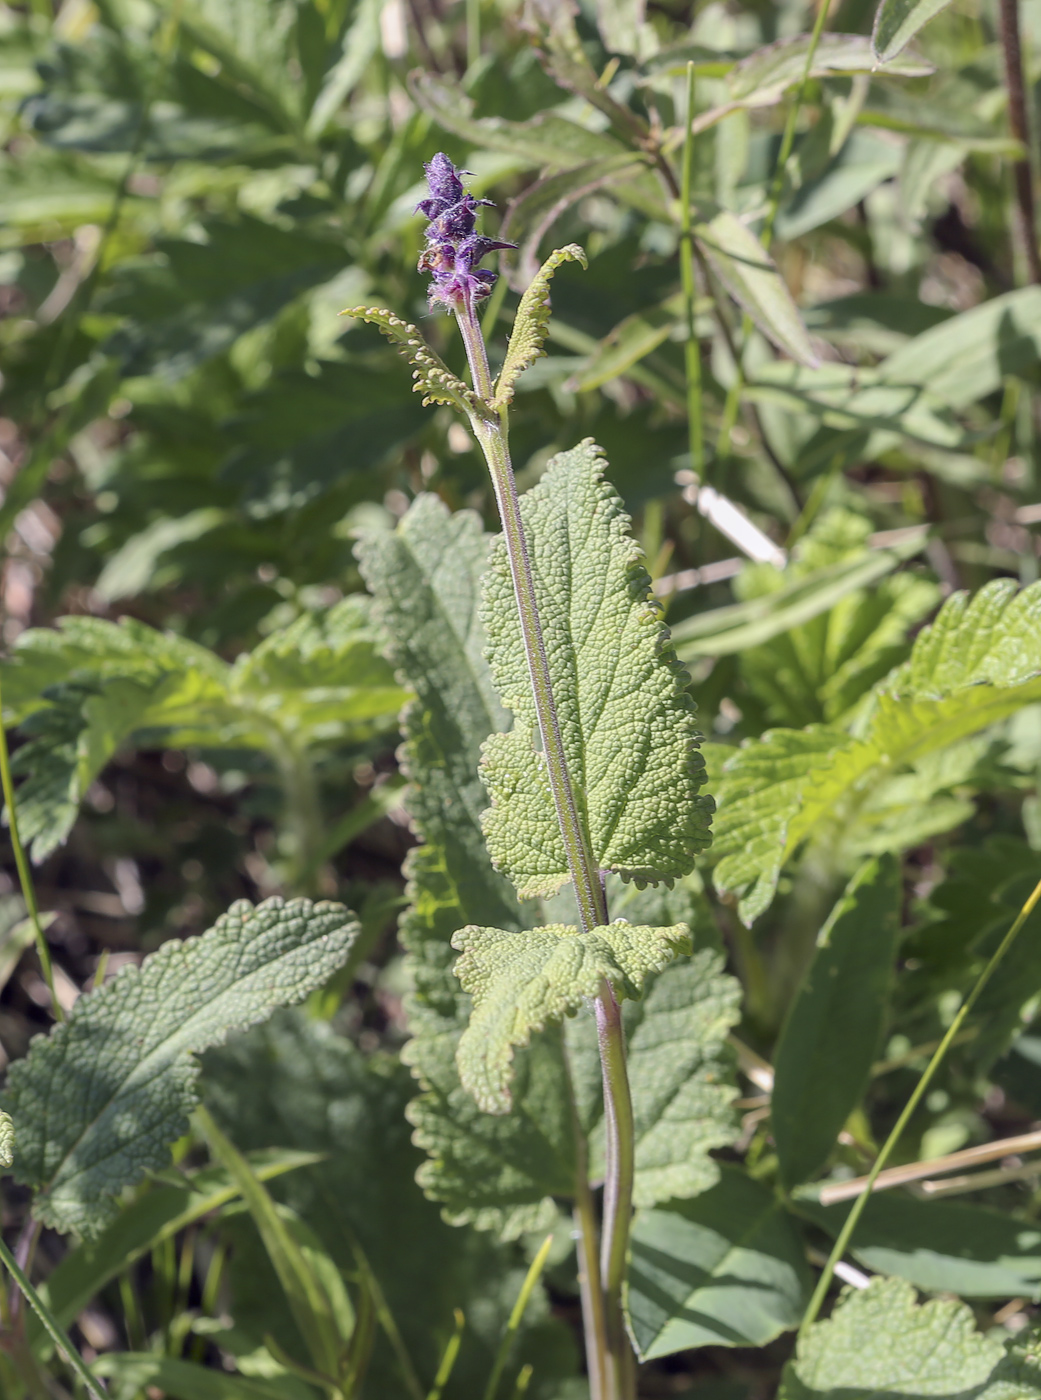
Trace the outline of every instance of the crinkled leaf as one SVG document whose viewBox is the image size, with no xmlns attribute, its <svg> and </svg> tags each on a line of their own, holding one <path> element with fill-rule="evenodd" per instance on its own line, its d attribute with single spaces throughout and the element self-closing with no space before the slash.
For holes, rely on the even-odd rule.
<svg viewBox="0 0 1041 1400">
<path fill-rule="evenodd" d="M 110 983 L 78 1001 L 67 1021 L 32 1042 L 28 1056 L 11 1066 L 4 1100 L 19 1123 L 18 1180 L 36 1190 L 36 1217 L 54 1228 L 95 1235 L 117 1212 L 115 1196 L 149 1170 L 168 1165 L 170 1144 L 186 1131 L 188 1115 L 196 1102 L 197 1052 L 219 1043 L 230 1031 L 262 1021 L 276 1006 L 297 1002 L 321 985 L 343 962 L 358 929 L 353 917 L 342 905 L 272 898 L 257 906 L 239 900 L 204 936 L 185 942 L 171 939 L 138 968 L 126 968 Z"/>
<path fill-rule="evenodd" d="M 881 0 L 875 15 L 872 36 L 873 51 L 879 62 L 885 63 L 897 55 L 923 26 L 949 4 L 949 0 Z"/>
<path fill-rule="evenodd" d="M 919 1306 L 913 1287 L 899 1278 L 876 1278 L 864 1290 L 846 1289 L 829 1319 L 815 1323 L 798 1347 L 796 1358 L 786 1365 L 778 1400 L 875 1400 L 883 1395 L 929 1397 L 944 1400 L 1033 1400 L 1041 1394 L 1041 1370 L 1031 1338 L 1011 1339 L 1006 1345 L 977 1331 L 971 1309 L 956 1300 L 935 1299 Z"/>
<path fill-rule="evenodd" d="M 519 935 L 514 931 L 468 926 L 455 934 L 452 945 L 462 953 L 455 970 L 464 989 L 474 998 L 470 1022 L 458 1045 L 457 1058 L 461 1081 L 487 1113 L 507 1113 L 511 1107 L 510 1080 L 514 1049 L 529 1044 L 533 1032 L 579 1009 L 585 999 L 599 996 L 605 979 L 619 998 L 638 996 L 648 974 L 662 969 L 676 954 L 690 950 L 690 934 L 685 923 L 663 928 L 636 926 L 620 921 L 580 933 L 576 927 L 550 924 Z"/>
<path fill-rule="evenodd" d="M 820 931 L 812 960 L 791 1006 L 774 1054 L 775 1080 L 771 1104 L 771 1122 L 779 1160 L 781 1180 L 787 1189 L 809 1178 L 825 1163 L 845 1122 L 862 1099 L 878 1049 L 886 1013 L 900 921 L 901 880 L 899 863 L 891 855 L 868 862 L 855 876 Z"/>
<path fill-rule="evenodd" d="M 452 934 L 470 922 L 519 931 L 532 923 L 506 878 L 493 870 L 479 821 L 488 799 L 478 774 L 481 742 L 509 722 L 491 683 L 477 604 L 490 544 L 477 516 L 467 511 L 452 515 L 434 495 L 418 497 L 393 533 L 370 534 L 359 544 L 359 557 L 392 660 L 417 696 L 404 712 L 404 764 L 412 781 L 407 804 L 422 845 L 410 852 L 406 866 L 411 904 L 400 925 L 413 987 L 405 1005 L 412 1037 L 404 1052 L 425 1091 L 408 1107 L 418 1143 L 432 1158 L 419 1171 L 422 1186 L 454 1218 L 513 1234 L 543 1226 L 556 1215 L 551 1196 L 568 1196 L 574 1189 L 574 1147 L 566 1076 L 558 1036 L 546 1034 L 517 1057 L 513 1113 L 506 1118 L 484 1115 L 460 1083 L 454 1053 L 469 1018 L 470 1002 L 453 973 Z"/>
<path fill-rule="evenodd" d="M 0 1111 L 0 1167 L 6 1169 L 12 1166 L 14 1158 L 15 1137 L 13 1120 L 6 1112 Z"/>
<path fill-rule="evenodd" d="M 550 283 L 557 268 L 566 261 L 574 261 L 586 268 L 587 260 L 583 249 L 578 244 L 570 244 L 554 251 L 541 267 L 522 296 L 516 313 L 506 356 L 496 383 L 493 407 L 500 411 L 512 401 L 517 381 L 523 372 L 545 353 L 544 344 L 548 334 L 551 311 L 549 296 Z"/>
<path fill-rule="evenodd" d="M 554 458 L 542 479 L 521 501 L 552 684 L 571 779 L 580 799 L 596 865 L 651 881 L 678 877 L 691 869 L 695 852 L 708 845 L 711 800 L 698 795 L 704 772 L 686 674 L 677 662 L 619 497 L 603 477 L 604 461 L 589 440 Z M 512 731 L 491 736 L 484 746 L 483 775 L 493 801 L 484 818 L 484 829 L 495 864 L 510 875 L 522 896 L 554 893 L 570 876 L 543 760 L 535 741 L 537 726 L 520 626 L 504 543 L 500 538 L 489 565 L 483 614 L 488 632 L 490 662 L 497 689 L 515 717 Z"/>
<path fill-rule="evenodd" d="M 947 748 L 1041 698 L 1041 584 L 1019 591 L 1009 580 L 999 580 L 985 586 L 971 600 L 963 593 L 949 598 L 934 624 L 917 637 L 910 659 L 874 688 L 869 707 L 853 733 L 821 726 L 770 731 L 743 747 L 726 765 L 715 848 L 721 859 L 714 875 L 719 889 L 742 891 L 741 916 L 750 922 L 771 903 L 781 867 L 803 840 L 828 826 L 827 837 L 834 841 L 856 804 L 863 805 L 873 788 L 899 768 Z"/>
<path fill-rule="evenodd" d="M 735 214 L 721 208 L 706 222 L 700 222 L 694 226 L 694 237 L 722 282 L 768 338 L 783 351 L 800 363 L 815 368 L 819 362 L 797 307 L 773 259 L 750 229 Z"/>
<path fill-rule="evenodd" d="M 724 1166 L 717 1184 L 694 1199 L 639 1212 L 634 1220 L 628 1290 L 629 1321 L 640 1356 L 645 1360 L 704 1345 L 763 1346 L 798 1323 L 810 1289 L 802 1242 L 772 1191 L 733 1166 Z"/>
<path fill-rule="evenodd" d="M 432 403 L 452 406 L 467 414 L 481 412 L 480 403 L 470 389 L 454 375 L 438 354 L 427 343 L 418 328 L 383 308 L 357 306 L 346 310 L 342 314 L 374 324 L 413 367 L 414 390 L 422 394 L 424 404 Z"/>
</svg>

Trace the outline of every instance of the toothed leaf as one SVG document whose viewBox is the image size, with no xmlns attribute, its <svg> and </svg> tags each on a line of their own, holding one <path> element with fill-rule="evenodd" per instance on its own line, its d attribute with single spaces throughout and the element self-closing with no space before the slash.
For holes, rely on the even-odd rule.
<svg viewBox="0 0 1041 1400">
<path fill-rule="evenodd" d="M 423 404 L 442 404 L 454 407 L 467 414 L 480 414 L 484 411 L 480 402 L 470 389 L 453 373 L 437 353 L 427 343 L 418 328 L 383 308 L 358 306 L 339 313 L 375 325 L 412 366 L 415 391 L 423 394 Z"/>
<path fill-rule="evenodd" d="M 672 879 L 690 871 L 695 853 L 708 844 L 712 800 L 697 794 L 705 776 L 686 673 L 677 661 L 619 496 L 602 477 L 605 463 L 590 440 L 554 458 L 540 483 L 521 500 L 552 683 L 571 779 L 577 791 L 597 867 L 629 874 L 640 882 Z M 482 772 L 493 802 L 484 817 L 484 830 L 495 864 L 512 878 L 522 897 L 554 893 L 570 876 L 542 756 L 536 745 L 537 726 L 520 626 L 503 540 L 493 551 L 486 582 L 484 614 L 493 677 L 501 698 L 514 713 L 514 729 L 486 740 Z"/>
<path fill-rule="evenodd" d="M 0 1110 L 0 1168 L 8 1169 L 12 1166 L 14 1158 L 14 1151 L 15 1137 L 13 1119 L 6 1113 Z"/>
<path fill-rule="evenodd" d="M 497 383 L 492 405 L 497 411 L 505 408 L 513 399 L 517 380 L 544 352 L 544 344 L 548 334 L 550 316 L 549 285 L 555 271 L 564 261 L 576 261 L 584 268 L 588 266 L 585 252 L 578 244 L 570 244 L 554 251 L 541 267 L 521 298 L 515 318 L 508 349 Z"/>
<path fill-rule="evenodd" d="M 646 976 L 665 967 L 677 953 L 690 952 L 690 931 L 685 923 L 661 929 L 618 922 L 581 933 L 572 926 L 552 924 L 522 934 L 493 928 L 465 927 L 454 936 L 452 945 L 462 953 L 455 970 L 462 985 L 473 997 L 473 1013 L 458 1046 L 457 1059 L 461 1081 L 486 1113 L 507 1113 L 511 1106 L 510 1081 L 514 1049 L 528 1044 L 533 1033 L 579 1009 L 585 999 L 599 996 L 605 978 L 619 998 L 638 998 Z"/>
<path fill-rule="evenodd" d="M 257 906 L 239 900 L 199 939 L 169 941 L 137 967 L 127 968 L 103 988 L 79 999 L 67 1021 L 32 1042 L 28 1056 L 11 1065 L 4 1102 L 20 1123 L 16 1179 L 35 1190 L 34 1213 L 45 1225 L 95 1235 L 117 1212 L 116 1195 L 149 1171 L 170 1165 L 169 1145 L 187 1130 L 188 1116 L 197 1102 L 198 1052 L 222 1042 L 230 1032 L 262 1021 L 278 1006 L 299 1002 L 341 967 L 358 929 L 351 913 L 339 904 L 272 898 Z"/>
</svg>

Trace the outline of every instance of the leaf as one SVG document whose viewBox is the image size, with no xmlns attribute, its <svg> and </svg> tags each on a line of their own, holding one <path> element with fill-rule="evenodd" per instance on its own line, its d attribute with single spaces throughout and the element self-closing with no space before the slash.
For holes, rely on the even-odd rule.
<svg viewBox="0 0 1041 1400">
<path fill-rule="evenodd" d="M 5 1112 L 0 1111 L 0 1168 L 9 1169 L 13 1164 L 14 1158 L 15 1136 L 13 1119 Z"/>
<path fill-rule="evenodd" d="M 964 1203 L 922 1199 L 896 1190 L 871 1195 L 849 1247 L 851 1255 L 867 1268 L 882 1274 L 899 1276 L 924 1291 L 954 1293 L 971 1298 L 1041 1297 L 1041 1232 L 1026 1221 L 998 1211 Z M 801 1192 L 793 1199 L 793 1208 L 836 1238 L 852 1205 L 851 1201 L 825 1206 Z"/>
<path fill-rule="evenodd" d="M 793 359 L 811 368 L 819 363 L 796 305 L 774 261 L 755 235 L 730 211 L 721 208 L 708 222 L 698 222 L 694 228 L 694 236 L 719 278 L 745 311 L 750 314 L 765 336 Z"/>
<path fill-rule="evenodd" d="M 734 66 L 727 77 L 727 86 L 733 99 L 750 98 L 755 105 L 767 105 L 777 100 L 786 89 L 801 83 L 811 40 L 810 34 L 800 34 L 760 48 Z M 878 59 L 865 36 L 826 32 L 818 39 L 810 77 L 818 78 L 863 72 L 875 73 L 878 68 Z M 919 55 L 910 55 L 886 71 L 902 77 L 928 76 L 933 70 L 933 65 Z"/>
<path fill-rule="evenodd" d="M 117 1213 L 116 1195 L 148 1171 L 168 1164 L 170 1144 L 183 1134 L 196 1099 L 197 1052 L 220 1042 L 230 1031 L 260 1021 L 279 1005 L 298 1001 L 320 986 L 343 962 L 358 927 L 342 905 L 273 898 L 256 907 L 239 900 L 208 933 L 187 942 L 171 939 L 138 968 L 124 968 L 112 982 L 78 1001 L 67 1021 L 33 1042 L 28 1056 L 10 1067 L 5 1102 L 19 1122 L 19 1153 L 15 1179 L 34 1189 L 36 1218 L 56 1229 L 95 1236 Z"/>
<path fill-rule="evenodd" d="M 418 1142 L 432 1157 L 420 1170 L 420 1183 L 454 1218 L 512 1234 L 547 1226 L 557 1212 L 550 1198 L 574 1191 L 573 1125 L 559 1040 L 547 1035 L 517 1058 L 513 1113 L 505 1118 L 483 1114 L 460 1083 L 454 1053 L 469 1019 L 470 1003 L 453 974 L 452 934 L 468 923 L 520 931 L 534 920 L 522 909 L 509 882 L 492 868 L 479 819 L 488 799 L 478 774 L 481 741 L 509 722 L 492 685 L 477 604 L 490 544 L 477 516 L 467 511 L 451 515 L 437 497 L 419 495 L 394 532 L 364 535 L 358 546 L 360 566 L 375 599 L 374 614 L 384 633 L 390 658 L 417 696 L 403 714 L 404 764 L 412 784 L 406 802 L 422 844 L 410 853 L 406 866 L 410 906 L 400 925 L 413 987 L 405 1005 L 412 1038 L 403 1052 L 424 1090 L 408 1108 Z"/>
<path fill-rule="evenodd" d="M 695 852 L 707 845 L 711 800 L 698 795 L 704 772 L 687 684 L 649 591 L 649 581 L 618 496 L 602 476 L 604 463 L 593 443 L 589 441 L 554 458 L 539 483 L 521 500 L 555 701 L 571 778 L 583 804 L 595 864 L 646 881 L 674 878 L 690 870 Z M 488 632 L 491 670 L 500 695 L 515 717 L 512 731 L 491 736 L 484 745 L 482 774 L 493 800 L 482 821 L 493 861 L 513 879 L 522 897 L 555 892 L 570 876 L 541 756 L 534 746 L 536 719 L 504 543 L 500 539 L 493 552 L 486 583 L 483 615 Z"/>
<path fill-rule="evenodd" d="M 1041 1371 L 1030 1343 L 1013 1338 L 1005 1345 L 976 1331 L 971 1309 L 956 1300 L 937 1299 L 918 1306 L 913 1288 L 903 1280 L 875 1278 L 864 1290 L 845 1289 L 831 1317 L 815 1324 L 798 1346 L 796 1358 L 786 1366 L 777 1400 L 871 1400 L 886 1395 L 935 1397 L 939 1400 L 1033 1400 L 1041 1393 Z"/>
<path fill-rule="evenodd" d="M 857 204 L 878 186 L 898 173 L 903 160 L 902 148 L 864 130 L 856 130 L 829 161 L 822 172 L 802 185 L 780 208 L 775 225 L 778 237 L 787 240 L 795 239 L 838 217 Z"/>
<path fill-rule="evenodd" d="M 549 289 L 554 272 L 564 261 L 578 262 L 584 269 L 588 265 L 584 250 L 577 244 L 570 244 L 554 251 L 543 264 L 523 295 L 516 313 L 505 359 L 496 383 L 492 407 L 500 414 L 513 400 L 517 379 L 541 356 L 545 354 L 544 345 L 548 334 L 551 311 Z"/>
<path fill-rule="evenodd" d="M 722 1166 L 719 1182 L 694 1200 L 638 1212 L 634 1222 L 628 1288 L 628 1318 L 639 1355 L 645 1361 L 699 1346 L 763 1346 L 787 1329 L 797 1326 L 809 1292 L 809 1274 L 801 1241 L 772 1192 L 734 1166 Z"/>
<path fill-rule="evenodd" d="M 454 969 L 464 989 L 473 996 L 473 1009 L 468 1027 L 459 1042 L 457 1057 L 461 1081 L 486 1113 L 508 1113 L 512 1104 L 509 1086 L 514 1048 L 527 1045 L 533 1032 L 579 1009 L 586 999 L 599 996 L 605 979 L 619 998 L 639 996 L 646 975 L 663 968 L 674 956 L 690 949 L 689 929 L 684 923 L 665 928 L 640 927 L 619 921 L 580 934 L 577 928 L 552 923 L 522 935 L 494 928 L 465 927 L 452 938 L 453 947 L 463 953 Z"/>
<path fill-rule="evenodd" d="M 935 623 L 917 637 L 909 660 L 873 689 L 870 705 L 853 733 L 814 725 L 802 730 L 774 730 L 745 745 L 726 765 L 715 848 L 721 858 L 714 874 L 718 889 L 743 891 L 740 914 L 749 923 L 771 903 L 781 867 L 803 841 L 826 826 L 829 840 L 836 841 L 852 803 L 863 804 L 871 789 L 901 765 L 911 764 L 960 741 L 1041 698 L 1041 585 L 1018 591 L 1009 580 L 995 580 L 972 597 L 958 593 L 947 600 Z"/>
<path fill-rule="evenodd" d="M 145 1352 L 113 1352 L 103 1356 L 91 1367 L 95 1374 L 112 1379 L 129 1394 L 136 1394 L 149 1388 L 160 1390 L 172 1400 L 294 1400 L 295 1393 L 273 1378 L 232 1375 L 192 1362 Z"/>
<path fill-rule="evenodd" d="M 599 343 L 582 369 L 569 384 L 577 392 L 586 392 L 597 388 L 624 374 L 673 335 L 677 325 L 675 310 L 667 303 L 626 317 Z"/>
<path fill-rule="evenodd" d="M 634 1109 L 635 1167 L 634 1200 L 639 1207 L 697 1195 L 717 1183 L 719 1172 L 710 1152 L 733 1144 L 738 1128 L 731 1104 L 736 1096 L 735 1058 L 727 1037 L 741 1015 L 742 990 L 738 980 L 728 975 L 712 912 L 703 895 L 695 894 L 689 880 L 671 890 L 658 886 L 639 891 L 611 875 L 607 882 L 609 910 L 634 922 L 684 921 L 692 930 L 695 948 L 691 957 L 676 960 L 648 981 L 642 998 L 622 1003 L 630 1086 Z M 577 1015 L 565 1027 L 571 1075 L 580 1119 L 589 1137 L 589 1170 L 594 1179 L 603 1174 L 606 1136 L 599 1052 L 594 1018 Z"/>
<path fill-rule="evenodd" d="M 340 313 L 376 325 L 413 367 L 414 390 L 422 394 L 424 405 L 434 403 L 452 406 L 469 415 L 482 413 L 481 403 L 470 389 L 452 373 L 442 359 L 427 343 L 417 328 L 388 311 L 380 308 L 357 306 Z"/>
<path fill-rule="evenodd" d="M 364 76 L 367 69 L 381 47 L 380 30 L 380 17 L 383 0 L 361 0 L 355 8 L 351 24 L 344 34 L 340 56 L 324 75 L 321 87 L 307 120 L 306 133 L 311 138 L 320 137 L 331 123 L 337 111 Z"/>
<path fill-rule="evenodd" d="M 868 1083 L 882 1034 L 900 925 L 901 880 L 899 862 L 890 855 L 866 863 L 850 883 L 818 935 L 814 956 L 789 1010 L 774 1056 L 775 1079 L 771 1102 L 771 1124 L 779 1160 L 781 1181 L 786 1189 L 809 1179 L 824 1165 L 846 1120 L 859 1104 Z"/>
<path fill-rule="evenodd" d="M 872 36 L 872 47 L 879 61 L 885 63 L 898 54 L 922 27 L 948 4 L 950 0 L 881 0 L 875 15 Z"/>
</svg>

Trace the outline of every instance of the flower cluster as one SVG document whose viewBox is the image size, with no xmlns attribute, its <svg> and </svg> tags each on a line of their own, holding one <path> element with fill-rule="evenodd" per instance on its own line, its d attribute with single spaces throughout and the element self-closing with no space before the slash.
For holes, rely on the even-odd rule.
<svg viewBox="0 0 1041 1400">
<path fill-rule="evenodd" d="M 515 244 L 485 237 L 475 232 L 476 212 L 481 205 L 491 205 L 491 201 L 475 198 L 465 190 L 457 170 L 446 155 L 439 153 L 425 166 L 430 195 L 415 207 L 431 221 L 426 231 L 427 245 L 419 260 L 419 270 L 431 273 L 433 278 L 429 294 L 431 304 L 440 304 L 451 310 L 471 309 L 474 303 L 490 294 L 498 274 L 476 266 L 486 254 L 495 250 L 514 248 Z"/>
</svg>

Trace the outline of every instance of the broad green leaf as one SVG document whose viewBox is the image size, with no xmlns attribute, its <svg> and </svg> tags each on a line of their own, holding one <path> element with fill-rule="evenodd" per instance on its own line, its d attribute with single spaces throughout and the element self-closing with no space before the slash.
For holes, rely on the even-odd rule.
<svg viewBox="0 0 1041 1400">
<path fill-rule="evenodd" d="M 641 927 L 619 921 L 581 933 L 574 927 L 552 924 L 523 933 L 468 926 L 453 936 L 453 946 L 463 954 L 454 968 L 463 988 L 474 998 L 470 1022 L 459 1043 L 457 1057 L 461 1081 L 486 1113 L 508 1113 L 511 1107 L 510 1080 L 514 1048 L 528 1045 L 534 1031 L 577 1011 L 587 998 L 598 997 L 606 980 L 619 998 L 638 997 L 647 974 L 661 970 L 673 957 L 690 949 L 689 929 L 684 923 L 665 928 Z"/>
<path fill-rule="evenodd" d="M 523 1274 L 514 1245 L 502 1246 L 489 1233 L 451 1227 L 442 1219 L 439 1205 L 427 1199 L 414 1178 L 425 1154 L 414 1142 L 404 1109 L 417 1088 L 408 1071 L 391 1055 L 365 1055 L 330 1026 L 297 1011 L 279 1013 L 263 1026 L 205 1056 L 203 1082 L 208 1108 L 241 1151 L 287 1144 L 324 1156 L 324 1161 L 288 1174 L 268 1188 L 320 1237 L 322 1245 L 342 1272 L 357 1276 L 361 1254 L 398 1330 L 402 1349 L 427 1394 L 446 1338 L 452 1332 L 454 1307 L 465 1309 L 468 1333 L 444 1400 L 470 1400 L 481 1395 Z M 226 1220 L 233 1251 L 230 1314 L 260 1342 L 268 1330 L 297 1353 L 301 1345 L 258 1236 L 243 1215 Z M 534 1297 L 520 1334 L 517 1363 L 532 1361 L 548 1387 L 556 1377 L 574 1374 L 574 1349 L 563 1325 L 550 1319 L 542 1296 Z M 402 1397 L 417 1393 L 405 1380 L 399 1351 L 382 1332 L 376 1343 L 364 1395 Z M 502 1173 L 503 1165 L 489 1148 L 486 1161 L 460 1163 L 479 1182 L 480 1170 Z M 498 1144 L 504 1154 L 527 1151 L 524 1135 L 516 1131 Z M 519 1157 L 508 1162 L 520 1182 L 530 1161 Z M 468 1140 L 462 1129 L 453 1140 L 465 1155 Z M 473 1101 L 457 1085 L 456 1093 L 461 1109 Z"/>
<path fill-rule="evenodd" d="M 422 395 L 423 404 L 443 404 L 451 406 L 469 415 L 481 412 L 480 405 L 473 392 L 449 370 L 442 359 L 426 342 L 418 328 L 382 308 L 357 306 L 339 313 L 375 325 L 413 367 L 414 390 Z"/>
<path fill-rule="evenodd" d="M 723 1166 L 718 1183 L 692 1201 L 677 1202 L 638 1212 L 634 1222 L 628 1288 L 628 1318 L 641 1359 L 648 1360 L 705 1345 L 762 1347 L 784 1331 L 797 1326 L 809 1292 L 809 1273 L 801 1240 L 772 1192 L 733 1166 Z"/>
<path fill-rule="evenodd" d="M 343 37 L 340 55 L 324 75 L 321 88 L 308 116 L 306 130 L 309 137 L 319 137 L 330 124 L 337 111 L 364 76 L 367 68 L 381 49 L 380 18 L 384 0 L 361 0 L 354 8 L 353 18 Z"/>
<path fill-rule="evenodd" d="M 751 317 L 770 341 L 799 363 L 814 368 L 819 363 L 796 305 L 773 259 L 750 229 L 728 210 L 720 209 L 706 222 L 698 222 L 694 228 L 695 238 L 725 287 Z"/>
<path fill-rule="evenodd" d="M 197 1363 L 147 1352 L 138 1353 L 129 1351 L 108 1353 L 95 1362 L 92 1369 L 96 1375 L 114 1381 L 124 1394 L 136 1394 L 152 1387 L 174 1400 L 297 1400 L 298 1391 L 273 1378 L 233 1375 Z"/>
<path fill-rule="evenodd" d="M 698 1195 L 718 1181 L 718 1168 L 710 1152 L 731 1145 L 739 1129 L 731 1104 L 736 1096 L 735 1059 L 727 1037 L 741 1016 L 741 983 L 727 974 L 713 915 L 705 898 L 694 891 L 689 880 L 669 891 L 660 886 L 639 891 L 613 876 L 606 881 L 610 914 L 642 922 L 683 921 L 691 928 L 695 946 L 692 956 L 675 960 L 649 980 L 641 999 L 622 1003 L 634 1117 L 635 1155 L 634 1200 L 640 1207 Z M 603 1174 L 606 1134 L 599 1054 L 594 1019 L 580 1015 L 568 1021 L 565 1027 L 572 1081 L 581 1122 L 589 1136 L 589 1166 L 594 1179 Z"/>
<path fill-rule="evenodd" d="M 506 1118 L 483 1114 L 460 1083 L 454 1053 L 469 1018 L 470 1004 L 453 973 L 452 934 L 468 923 L 520 931 L 534 921 L 531 913 L 522 909 L 508 880 L 492 868 L 479 821 L 488 800 L 478 774 L 481 742 L 509 722 L 492 685 L 477 604 L 490 544 L 475 514 L 451 514 L 435 496 L 419 496 L 394 532 L 366 535 L 359 545 L 359 558 L 392 659 L 417 696 L 403 716 L 405 766 L 411 780 L 408 807 L 422 844 L 410 854 L 406 867 L 411 905 L 400 926 L 413 988 L 405 1005 L 412 1037 L 404 1052 L 425 1091 L 408 1107 L 418 1143 L 433 1159 L 420 1170 L 420 1184 L 456 1218 L 512 1233 L 544 1226 L 556 1213 L 549 1198 L 573 1192 L 574 1146 L 566 1076 L 558 1038 L 544 1036 L 517 1059 L 513 1113 Z"/>
<path fill-rule="evenodd" d="M 864 1290 L 845 1289 L 831 1317 L 814 1324 L 785 1368 L 778 1400 L 874 1400 L 885 1395 L 931 1397 L 943 1400 L 1034 1400 L 1041 1392 L 1041 1371 L 1030 1338 L 1003 1343 L 976 1331 L 972 1310 L 956 1300 L 937 1299 L 918 1305 L 914 1289 L 902 1280 L 875 1278 Z"/>
<path fill-rule="evenodd" d="M 922 27 L 948 4 L 950 0 L 880 0 L 875 16 L 872 35 L 872 47 L 879 62 L 886 63 L 898 54 Z"/>
<path fill-rule="evenodd" d="M 855 876 L 818 935 L 815 952 L 803 982 L 791 1004 L 774 1056 L 775 1079 L 771 1102 L 771 1125 L 779 1159 L 781 1180 L 786 1189 L 811 1178 L 826 1161 L 845 1122 L 859 1104 L 868 1083 L 882 1033 L 900 924 L 901 881 L 899 863 L 891 855 L 868 862 Z"/>
<path fill-rule="evenodd" d="M 698 795 L 704 772 L 686 680 L 650 595 L 649 581 L 618 496 L 603 479 L 604 461 L 590 440 L 554 458 L 540 482 L 521 501 L 555 699 L 571 778 L 583 807 L 596 865 L 646 881 L 674 878 L 690 870 L 695 852 L 708 844 L 711 800 Z M 492 859 L 513 879 L 522 897 L 554 893 L 570 876 L 542 759 L 535 746 L 536 718 L 505 546 L 498 540 L 488 571 L 483 615 L 489 636 L 490 664 L 498 692 L 515 717 L 512 731 L 491 736 L 484 745 L 482 774 L 493 800 L 483 820 Z"/>
<path fill-rule="evenodd" d="M 128 1268 L 157 1245 L 236 1199 L 239 1190 L 224 1169 L 210 1166 L 184 1175 L 179 1185 L 163 1179 L 126 1207 L 96 1238 L 87 1239 L 65 1254 L 40 1288 L 58 1322 L 67 1327 L 111 1279 Z M 323 1160 L 319 1153 L 279 1149 L 249 1153 L 248 1163 L 258 1179 L 264 1182 Z M 27 1321 L 28 1335 L 36 1353 L 42 1357 L 50 1355 L 51 1340 L 35 1318 Z"/>
<path fill-rule="evenodd" d="M 13 1165 L 14 1159 L 15 1136 L 13 1119 L 5 1112 L 0 1111 L 0 1168 L 8 1169 Z"/>
<path fill-rule="evenodd" d="M 821 173 L 803 184 L 779 210 L 775 226 L 778 237 L 788 240 L 800 237 L 846 212 L 900 170 L 903 159 L 902 148 L 866 131 L 856 130 L 832 158 Z"/>
<path fill-rule="evenodd" d="M 852 802 L 862 805 L 873 787 L 899 769 L 954 745 L 1041 698 L 1041 585 L 1018 591 L 1008 579 L 987 584 L 971 599 L 960 593 L 948 599 L 934 624 L 917 637 L 910 659 L 875 687 L 855 732 L 813 725 L 804 730 L 774 730 L 749 743 L 726 765 L 715 848 L 721 858 L 714 874 L 719 889 L 742 891 L 741 916 L 750 922 L 770 904 L 782 865 L 808 836 L 819 835 L 837 843 Z"/>
<path fill-rule="evenodd" d="M 584 251 L 575 243 L 554 251 L 543 264 L 523 295 L 516 313 L 505 359 L 496 383 L 493 407 L 500 412 L 512 402 L 518 378 L 540 357 L 545 354 L 544 345 L 548 333 L 551 310 L 549 296 L 550 282 L 558 266 L 567 261 L 574 261 L 586 268 L 587 261 Z"/>
<path fill-rule="evenodd" d="M 896 1190 L 873 1194 L 856 1228 L 849 1250 L 855 1259 L 874 1272 L 901 1277 L 926 1292 L 954 1293 L 970 1298 L 1041 1297 L 1041 1230 L 1020 1218 L 976 1205 L 919 1198 Z M 801 1193 L 793 1200 L 793 1209 L 836 1237 L 853 1203 L 847 1202 L 825 1206 Z"/>
<path fill-rule="evenodd" d="M 301 1000 L 334 973 L 346 957 L 357 927 L 348 911 L 338 904 L 272 898 L 255 907 L 240 900 L 204 936 L 185 942 L 171 939 L 138 968 L 126 968 L 110 983 L 78 1001 L 67 1021 L 33 1044 L 28 1056 L 10 1068 L 4 1102 L 20 1125 L 16 1179 L 34 1189 L 36 1218 L 57 1229 L 95 1236 L 117 1213 L 116 1195 L 148 1171 L 168 1165 L 170 1144 L 183 1134 L 196 1099 L 197 1052 L 222 1041 L 229 1032 L 261 1021 L 277 1006 Z"/>
</svg>

